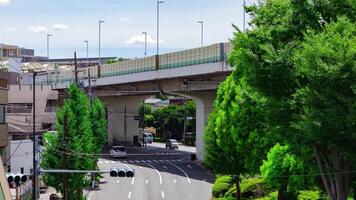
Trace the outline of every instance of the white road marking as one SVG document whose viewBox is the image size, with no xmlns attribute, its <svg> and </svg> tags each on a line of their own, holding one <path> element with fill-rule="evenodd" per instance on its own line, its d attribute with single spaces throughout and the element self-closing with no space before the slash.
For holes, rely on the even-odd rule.
<svg viewBox="0 0 356 200">
<path fill-rule="evenodd" d="M 163 164 L 163 168 L 168 169 L 168 167 L 164 165 Z"/>
<path fill-rule="evenodd" d="M 109 164 L 109 161 L 105 161 L 105 164 Z"/>
<path fill-rule="evenodd" d="M 130 160 L 127 162 L 133 163 L 135 161 Z"/>
<path fill-rule="evenodd" d="M 149 182 L 150 181 L 146 179 L 145 181 L 147 185 Z"/>
<path fill-rule="evenodd" d="M 145 160 L 141 160 L 141 162 L 145 163 L 146 161 Z"/>
<path fill-rule="evenodd" d="M 135 177 L 133 177 L 131 183 L 132 184 L 134 184 Z"/>
<path fill-rule="evenodd" d="M 151 163 L 153 161 L 150 160 L 148 160 L 146 161 Z"/>
<path fill-rule="evenodd" d="M 188 168 L 192 169 L 191 165 L 187 165 Z"/>
<path fill-rule="evenodd" d="M 165 162 L 163 160 L 159 160 L 159 162 Z"/>
<path fill-rule="evenodd" d="M 151 168 L 155 170 L 159 177 L 160 183 L 161 185 L 162 183 L 162 178 L 160 173 L 155 167 L 148 163 L 146 164 L 151 167 Z"/>
<path fill-rule="evenodd" d="M 99 164 L 103 164 L 103 161 L 98 161 Z"/>
<path fill-rule="evenodd" d="M 139 160 L 135 160 L 136 164 L 137 163 L 141 162 Z"/>
<path fill-rule="evenodd" d="M 113 183 L 116 184 L 117 184 L 121 181 L 119 180 L 118 180 Z"/>
<path fill-rule="evenodd" d="M 182 169 L 176 165 L 172 163 L 169 163 L 179 169 L 180 171 L 184 173 L 187 179 L 188 183 L 191 183 L 190 179 L 186 172 Z"/>
<path fill-rule="evenodd" d="M 131 197 L 131 192 L 129 192 L 128 197 L 129 200 Z"/>
<path fill-rule="evenodd" d="M 177 181 L 176 178 L 175 180 L 174 178 L 173 181 L 176 185 Z"/>
<path fill-rule="evenodd" d="M 138 167 L 141 169 L 143 169 L 143 167 L 141 166 Z"/>
<path fill-rule="evenodd" d="M 88 200 L 91 200 L 93 194 L 94 194 L 93 190 L 92 193 L 91 191 L 88 197 Z"/>
<path fill-rule="evenodd" d="M 165 198 L 164 191 L 160 192 L 162 193 L 162 198 Z"/>
<path fill-rule="evenodd" d="M 159 161 L 156 160 L 152 160 L 156 163 Z"/>
</svg>

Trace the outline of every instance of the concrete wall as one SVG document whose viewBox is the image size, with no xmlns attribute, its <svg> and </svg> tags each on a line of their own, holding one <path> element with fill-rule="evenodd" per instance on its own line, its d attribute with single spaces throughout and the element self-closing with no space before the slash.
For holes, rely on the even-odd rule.
<svg viewBox="0 0 356 200">
<path fill-rule="evenodd" d="M 4 169 L 1 157 L 0 155 L 0 199 L 3 200 L 11 200 L 10 190 L 9 187 L 5 174 L 5 169 Z"/>
<path fill-rule="evenodd" d="M 24 173 L 30 173 L 32 166 L 33 143 L 32 140 L 20 140 L 16 141 L 10 141 L 10 155 L 12 155 L 10 162 L 11 170 L 11 172 L 18 173 L 20 173 L 23 166 L 24 170 Z"/>
<path fill-rule="evenodd" d="M 6 124 L 0 124 L 0 147 L 4 147 L 7 146 L 8 142 L 8 125 Z"/>
<path fill-rule="evenodd" d="M 55 112 L 46 112 L 46 106 L 48 100 L 58 100 L 58 91 L 54 91 L 51 86 L 46 86 L 36 85 L 36 130 L 39 132 L 43 132 L 42 123 L 53 123 L 55 116 Z M 25 132 L 27 133 L 32 132 L 32 114 L 33 110 L 29 113 L 7 113 L 6 119 L 9 124 L 9 132 Z M 33 104 L 33 89 L 32 85 L 10 85 L 8 93 L 8 104 L 26 104 L 24 103 Z"/>
<path fill-rule="evenodd" d="M 138 105 L 150 96 L 121 96 L 117 97 L 106 97 L 100 98 L 108 108 L 108 122 L 109 120 L 108 129 L 108 140 L 109 144 L 114 144 L 112 143 L 119 142 L 125 144 L 127 139 L 128 144 L 132 144 L 133 140 L 133 136 L 138 135 L 139 137 L 140 133 L 138 126 L 139 121 L 134 120 L 133 116 L 138 115 Z M 126 108 L 126 125 L 127 133 L 125 136 L 125 106 Z"/>
</svg>

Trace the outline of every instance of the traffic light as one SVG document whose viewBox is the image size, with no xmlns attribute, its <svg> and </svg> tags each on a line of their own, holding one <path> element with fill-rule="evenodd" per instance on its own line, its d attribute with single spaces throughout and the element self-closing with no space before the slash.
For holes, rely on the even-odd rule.
<svg viewBox="0 0 356 200">
<path fill-rule="evenodd" d="M 111 177 L 134 177 L 135 172 L 133 172 L 135 171 L 131 169 L 117 168 L 113 168 L 112 170 L 111 168 L 109 173 Z"/>
<path fill-rule="evenodd" d="M 28 180 L 27 175 L 23 174 L 16 173 L 18 174 L 8 173 L 10 174 L 6 174 L 6 175 L 9 185 L 12 185 L 14 183 L 17 185 L 21 185 L 19 184 L 24 183 Z"/>
</svg>

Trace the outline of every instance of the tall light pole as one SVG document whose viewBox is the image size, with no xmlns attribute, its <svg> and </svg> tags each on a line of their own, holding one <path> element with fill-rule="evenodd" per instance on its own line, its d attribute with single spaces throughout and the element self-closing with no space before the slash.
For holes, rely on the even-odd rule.
<svg viewBox="0 0 356 200">
<path fill-rule="evenodd" d="M 89 63 L 88 50 L 88 40 L 83 41 L 86 43 L 86 55 L 87 65 L 87 69 L 89 67 Z"/>
<path fill-rule="evenodd" d="M 147 32 L 142 32 L 143 35 L 144 33 L 145 39 L 144 43 L 145 49 L 144 54 L 146 58 L 147 54 Z"/>
<path fill-rule="evenodd" d="M 199 24 L 201 24 L 201 46 L 205 45 L 204 44 L 203 40 L 204 42 L 204 22 L 202 21 L 198 21 Z"/>
<path fill-rule="evenodd" d="M 245 28 L 246 20 L 245 15 L 246 11 L 245 8 L 246 4 L 246 0 L 244 0 L 243 3 L 243 30 L 245 33 Z"/>
<path fill-rule="evenodd" d="M 47 61 L 49 65 L 49 37 L 53 36 L 51 34 L 47 34 Z"/>
<path fill-rule="evenodd" d="M 159 55 L 159 12 L 160 4 L 162 4 L 165 2 L 163 1 L 157 0 L 157 39 L 156 37 L 157 43 L 157 55 Z"/>
<path fill-rule="evenodd" d="M 98 33 L 99 37 L 99 51 L 98 66 L 98 77 L 100 77 L 101 73 L 101 66 L 100 68 L 101 62 L 101 23 L 102 23 L 106 22 L 102 20 L 99 20 L 99 31 L 98 29 L 99 35 Z"/>
</svg>

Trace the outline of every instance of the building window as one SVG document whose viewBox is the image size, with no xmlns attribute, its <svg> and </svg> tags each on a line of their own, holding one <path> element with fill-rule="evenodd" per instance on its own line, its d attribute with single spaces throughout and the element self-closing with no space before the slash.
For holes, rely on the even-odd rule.
<svg viewBox="0 0 356 200">
<path fill-rule="evenodd" d="M 6 123 L 5 122 L 5 105 L 0 105 L 0 124 Z"/>
<path fill-rule="evenodd" d="M 8 104 L 7 109 L 7 113 L 31 113 L 32 111 L 32 104 Z"/>
</svg>

